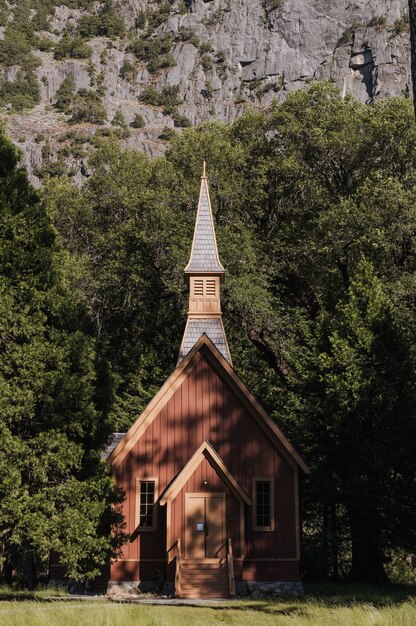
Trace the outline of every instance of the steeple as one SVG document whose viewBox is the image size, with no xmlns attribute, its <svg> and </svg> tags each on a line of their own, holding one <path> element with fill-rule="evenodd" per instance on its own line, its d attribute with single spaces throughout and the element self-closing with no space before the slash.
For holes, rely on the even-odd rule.
<svg viewBox="0 0 416 626">
<path fill-rule="evenodd" d="M 220 298 L 220 285 L 223 281 L 225 271 L 219 259 L 213 218 L 209 194 L 206 166 L 204 161 L 198 207 L 190 259 L 185 269 L 185 273 L 189 286 L 189 305 L 187 322 L 180 350 L 178 362 L 182 360 L 204 333 L 208 336 L 227 360 L 231 363 L 231 359 L 223 325 Z"/>
</svg>

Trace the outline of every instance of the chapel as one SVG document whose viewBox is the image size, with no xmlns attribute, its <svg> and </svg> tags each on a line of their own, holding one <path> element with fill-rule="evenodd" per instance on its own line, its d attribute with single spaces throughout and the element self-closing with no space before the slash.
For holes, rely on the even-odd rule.
<svg viewBox="0 0 416 626">
<path fill-rule="evenodd" d="M 132 585 L 147 588 L 156 583 L 179 598 L 232 597 L 266 585 L 276 590 L 298 593 L 302 589 L 300 581 L 299 473 L 309 471 L 304 461 L 235 372 L 222 318 L 221 291 L 225 270 L 219 258 L 207 178 L 204 163 L 192 246 L 185 274 L 189 290 L 189 308 L 176 368 L 129 430 L 115 435 L 106 455 L 115 481 L 126 493 L 123 510 L 131 540 L 125 545 L 121 556 L 110 565 L 108 586 Z"/>
</svg>

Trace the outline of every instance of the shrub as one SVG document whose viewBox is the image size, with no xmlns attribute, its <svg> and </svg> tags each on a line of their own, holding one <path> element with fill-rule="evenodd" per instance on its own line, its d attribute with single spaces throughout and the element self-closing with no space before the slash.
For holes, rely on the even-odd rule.
<svg viewBox="0 0 416 626">
<path fill-rule="evenodd" d="M 121 66 L 119 74 L 121 78 L 126 79 L 127 79 L 131 76 L 134 71 L 134 67 L 132 63 L 126 59 L 123 62 L 122 66 Z"/>
<path fill-rule="evenodd" d="M 163 88 L 161 92 L 151 87 L 144 90 L 139 98 L 142 102 L 156 106 L 162 106 L 165 114 L 169 114 L 174 111 L 175 107 L 182 102 L 179 96 L 179 84 L 174 86 L 167 86 Z"/>
<path fill-rule="evenodd" d="M 90 90 L 82 89 L 76 95 L 73 103 L 71 107 L 72 116 L 70 121 L 71 123 L 88 122 L 95 124 L 103 124 L 107 117 L 106 111 L 102 103 L 100 96 L 95 92 Z"/>
<path fill-rule="evenodd" d="M 146 14 L 142 11 L 141 10 L 135 20 L 135 28 L 141 30 L 145 28 L 146 24 Z"/>
<path fill-rule="evenodd" d="M 145 121 L 142 115 L 136 113 L 134 118 L 130 125 L 133 128 L 139 129 L 145 127 Z"/>
<path fill-rule="evenodd" d="M 212 69 L 213 67 L 213 63 L 212 59 L 210 55 L 206 53 L 201 56 L 200 61 L 201 66 L 204 71 L 208 71 Z"/>
<path fill-rule="evenodd" d="M 122 109 L 117 109 L 117 110 L 113 118 L 112 123 L 113 126 L 117 126 L 123 128 L 127 128 L 127 124 L 124 116 L 121 110 Z"/>
<path fill-rule="evenodd" d="M 201 55 L 209 53 L 211 53 L 213 50 L 212 45 L 207 42 L 202 42 L 199 46 L 199 50 L 201 54 Z"/>
<path fill-rule="evenodd" d="M 148 14 L 147 15 L 147 20 L 149 29 L 153 30 L 157 28 L 163 23 L 167 21 L 170 15 L 171 7 L 170 3 L 166 1 L 162 3 L 159 9 Z"/>
<path fill-rule="evenodd" d="M 409 27 L 409 15 L 410 14 L 406 13 L 399 19 L 395 21 L 394 26 L 393 32 L 393 36 L 396 36 L 408 31 Z"/>
<path fill-rule="evenodd" d="M 71 74 L 63 80 L 61 84 L 56 93 L 56 98 L 55 107 L 59 110 L 64 112 L 68 112 L 73 101 L 75 96 L 75 82 L 74 78 Z"/>
<path fill-rule="evenodd" d="M 368 28 L 369 27 L 380 28 L 384 26 L 385 26 L 387 20 L 385 16 L 379 15 L 381 16 L 375 16 L 370 19 L 367 23 Z"/>
<path fill-rule="evenodd" d="M 158 137 L 158 139 L 166 141 L 170 141 L 176 135 L 175 130 L 169 127 L 165 127 L 164 129 Z"/>
<path fill-rule="evenodd" d="M 175 127 L 185 128 L 186 127 L 190 127 L 191 125 L 189 118 L 184 115 L 181 114 L 176 111 L 174 111 L 172 115 L 173 122 Z"/>
<path fill-rule="evenodd" d="M 9 105 L 16 111 L 20 111 L 34 107 L 40 100 L 40 93 L 39 86 L 36 75 L 32 67 L 18 70 L 16 78 L 13 82 L 0 79 L 0 106 Z"/>
<path fill-rule="evenodd" d="M 68 34 L 65 34 L 58 43 L 55 49 L 54 58 L 58 60 L 66 58 L 72 58 L 83 59 L 90 58 L 92 52 L 91 49 L 79 35 L 75 36 L 75 37 Z"/>
<path fill-rule="evenodd" d="M 172 54 L 170 53 L 164 55 L 156 57 L 147 63 L 147 68 L 150 73 L 155 73 L 161 69 L 170 67 L 174 67 L 176 65 L 176 61 Z"/>
<path fill-rule="evenodd" d="M 125 31 L 125 26 L 124 21 L 120 15 L 116 12 L 111 1 L 110 0 L 106 0 L 104 4 L 97 15 L 86 15 L 81 18 L 78 24 L 78 32 L 81 37 L 88 38 L 98 36 L 105 36 L 113 39 L 120 36 L 124 35 Z"/>
<path fill-rule="evenodd" d="M 170 51 L 173 43 L 173 39 L 171 35 L 163 35 L 159 37 L 136 39 L 128 46 L 127 51 L 134 53 L 137 58 L 142 61 L 147 63 L 148 69 L 151 73 L 153 73 L 164 67 L 171 67 L 177 64 Z"/>
<path fill-rule="evenodd" d="M 10 26 L 5 29 L 4 39 L 0 43 L 0 63 L 5 66 L 9 66 L 21 64 L 24 62 L 31 51 L 31 44 L 27 36 L 24 33 L 17 31 L 14 27 Z"/>
<path fill-rule="evenodd" d="M 190 43 L 199 49 L 200 44 L 200 40 L 194 29 L 182 26 L 179 30 L 176 39 L 179 41 L 186 42 Z"/>
</svg>

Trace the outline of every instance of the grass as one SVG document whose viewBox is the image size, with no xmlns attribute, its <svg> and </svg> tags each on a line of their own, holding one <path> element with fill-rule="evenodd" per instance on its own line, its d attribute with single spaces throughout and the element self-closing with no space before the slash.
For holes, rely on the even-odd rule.
<svg viewBox="0 0 416 626">
<path fill-rule="evenodd" d="M 75 624 L 79 626 L 214 626 L 218 625 L 253 626 L 356 626 L 414 626 L 416 622 L 416 587 L 395 586 L 390 588 L 374 588 L 361 586 L 307 585 L 305 600 L 241 600 L 216 604 L 208 607 L 194 606 L 166 606 L 132 605 L 112 603 L 100 598 L 91 601 L 43 602 L 40 595 L 33 601 L 22 600 L 0 602 L 0 623 L 9 626 L 41 626 L 45 625 L 62 626 Z"/>
</svg>

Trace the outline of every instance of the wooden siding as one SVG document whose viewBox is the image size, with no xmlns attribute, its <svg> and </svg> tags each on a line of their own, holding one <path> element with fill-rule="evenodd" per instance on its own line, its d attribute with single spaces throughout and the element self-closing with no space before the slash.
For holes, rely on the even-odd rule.
<svg viewBox="0 0 416 626">
<path fill-rule="evenodd" d="M 166 558 L 166 550 L 172 547 L 166 545 L 166 506 L 159 507 L 157 531 L 141 533 L 134 528 L 135 490 L 136 478 L 159 476 L 160 496 L 205 439 L 209 440 L 241 487 L 252 497 L 252 477 L 257 475 L 274 477 L 276 528 L 275 532 L 259 531 L 253 532 L 251 509 L 245 505 L 245 556 L 252 564 L 258 559 L 297 559 L 295 470 L 270 441 L 237 397 L 224 383 L 204 356 L 185 379 L 114 472 L 114 480 L 126 491 L 127 497 L 124 506 L 128 532 L 133 534 L 132 542 L 124 546 L 122 560 L 113 565 L 111 578 L 120 580 L 120 569 L 131 570 L 131 566 L 121 564 L 142 561 L 143 565 L 154 561 L 155 565 Z M 227 529 L 232 537 L 236 558 L 242 553 L 239 534 L 240 522 L 237 530 L 238 502 L 205 459 L 171 505 L 173 520 L 170 531 L 171 543 L 184 536 L 180 526 L 184 491 L 203 491 L 201 484 L 205 478 L 208 482 L 207 491 L 224 491 L 227 495 Z M 293 563 L 284 577 L 285 560 L 278 563 L 284 579 L 293 576 Z M 137 580 L 137 566 L 133 579 Z M 254 570 L 251 565 L 246 574 Z"/>
</svg>

